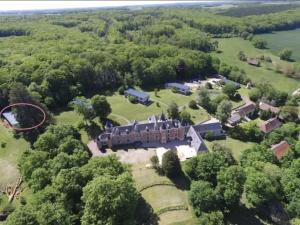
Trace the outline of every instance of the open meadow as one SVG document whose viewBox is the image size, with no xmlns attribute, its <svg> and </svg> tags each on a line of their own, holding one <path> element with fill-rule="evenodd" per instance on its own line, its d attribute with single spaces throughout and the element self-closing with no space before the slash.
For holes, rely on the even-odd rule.
<svg viewBox="0 0 300 225">
<path fill-rule="evenodd" d="M 284 48 L 289 48 L 293 50 L 292 59 L 293 59 L 297 61 L 300 61 L 300 42 L 299 44 L 300 36 L 300 29 L 295 29 L 297 30 L 284 31 L 268 33 L 269 34 L 264 34 L 258 35 L 267 41 L 269 50 L 276 55 Z"/>
<path fill-rule="evenodd" d="M 236 66 L 240 68 L 240 69 L 244 69 L 247 75 L 252 81 L 257 82 L 261 82 L 266 81 L 272 84 L 275 88 L 291 93 L 295 90 L 300 87 L 300 81 L 287 77 L 283 74 L 276 72 L 276 64 L 283 66 L 293 63 L 281 61 L 278 56 L 273 55 L 269 49 L 256 49 L 248 40 L 244 40 L 241 38 L 229 38 L 225 39 L 216 39 L 219 44 L 220 53 L 214 53 L 222 62 L 232 66 Z M 249 65 L 245 62 L 239 60 L 237 55 L 239 51 L 243 51 L 247 57 L 258 57 L 262 55 L 271 57 L 273 63 L 264 63 L 259 67 Z"/>
</svg>

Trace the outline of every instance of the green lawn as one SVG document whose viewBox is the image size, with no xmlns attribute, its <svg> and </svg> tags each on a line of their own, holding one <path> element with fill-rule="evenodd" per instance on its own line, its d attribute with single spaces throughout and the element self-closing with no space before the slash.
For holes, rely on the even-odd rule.
<svg viewBox="0 0 300 225">
<path fill-rule="evenodd" d="M 154 211 L 170 206 L 181 205 L 188 206 L 187 190 L 181 189 L 174 186 L 164 185 L 159 185 L 150 187 L 142 191 L 141 192 L 143 198 L 150 204 Z M 167 177 L 158 175 L 154 169 L 149 169 L 145 168 L 145 164 L 133 164 L 132 167 L 132 172 L 137 188 L 139 189 L 142 187 L 148 186 L 154 184 L 165 182 L 171 182 Z M 160 224 L 162 225 L 173 224 L 173 222 L 184 221 L 193 221 L 193 214 L 191 210 L 179 210 L 177 211 L 167 212 L 160 215 Z M 195 223 L 189 223 L 192 224 L 197 224 Z"/>
<path fill-rule="evenodd" d="M 300 46 L 299 42 L 300 38 L 300 29 L 296 29 L 296 30 L 285 31 L 269 33 L 270 34 L 266 34 L 258 35 L 263 38 L 267 41 L 268 45 L 268 47 L 273 54 L 278 55 L 279 52 L 284 48 L 288 48 L 292 49 L 293 52 L 292 57 L 294 60 L 300 61 Z"/>
<path fill-rule="evenodd" d="M 0 125 L 0 138 L 1 136 L 0 142 L 2 143 L 6 143 L 6 147 L 2 148 L 0 145 L 0 187 L 1 189 L 6 186 L 6 185 L 15 183 L 16 180 L 19 176 L 19 172 L 17 166 L 17 161 L 20 156 L 24 151 L 30 147 L 28 143 L 23 139 L 21 138 L 16 140 L 13 136 L 12 130 L 10 130 L 6 128 L 1 124 Z"/>
<path fill-rule="evenodd" d="M 195 98 L 196 94 L 194 93 L 189 96 L 174 93 L 170 90 L 163 89 L 158 92 L 158 96 L 155 96 L 154 92 L 147 92 L 150 96 L 153 103 L 147 106 L 140 104 L 133 104 L 128 101 L 128 99 L 123 96 L 116 93 L 112 96 L 108 96 L 107 98 L 112 108 L 112 113 L 109 118 L 121 124 L 126 124 L 130 121 L 131 122 L 134 120 L 141 121 L 145 120 L 152 115 L 157 115 L 162 113 L 162 112 L 166 113 L 168 105 L 173 101 L 177 103 L 181 110 L 184 106 L 187 111 L 191 114 L 193 123 L 198 123 L 208 119 L 208 115 L 204 109 L 200 108 L 196 110 L 191 110 L 188 106 L 189 101 Z"/>
<path fill-rule="evenodd" d="M 219 140 L 213 141 L 215 142 L 223 145 L 231 149 L 233 155 L 235 159 L 239 161 L 241 153 L 245 150 L 249 148 L 254 145 L 254 143 L 248 142 L 243 142 L 239 140 L 228 137 L 224 140 Z M 213 142 L 208 141 L 205 141 L 209 149 L 211 149 Z"/>
<path fill-rule="evenodd" d="M 225 39 L 216 39 L 219 43 L 219 48 L 223 53 L 213 53 L 213 55 L 217 56 L 221 61 L 229 65 L 233 66 L 237 66 L 241 69 L 244 69 L 247 75 L 251 79 L 255 82 L 259 82 L 266 81 L 270 82 L 277 89 L 286 91 L 291 93 L 295 90 L 300 87 L 300 81 L 290 78 L 289 78 L 282 74 L 275 72 L 275 64 L 284 65 L 290 64 L 289 63 L 281 61 L 278 57 L 272 54 L 269 49 L 263 50 L 254 48 L 250 41 L 244 40 L 240 38 L 229 38 Z M 246 62 L 243 62 L 238 59 L 237 55 L 239 51 L 243 51 L 247 57 L 257 57 L 261 55 L 269 56 L 272 58 L 273 64 L 269 64 L 263 63 L 261 67 L 256 67 L 248 65 Z"/>
</svg>

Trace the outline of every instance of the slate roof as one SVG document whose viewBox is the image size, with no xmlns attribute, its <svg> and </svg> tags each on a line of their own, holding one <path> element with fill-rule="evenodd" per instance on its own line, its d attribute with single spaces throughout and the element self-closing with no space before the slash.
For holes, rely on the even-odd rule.
<svg viewBox="0 0 300 225">
<path fill-rule="evenodd" d="M 223 76 L 221 76 L 222 79 L 225 84 L 232 84 L 239 88 L 240 88 L 241 84 L 240 86 L 240 83 L 230 80 Z"/>
<path fill-rule="evenodd" d="M 15 126 L 16 126 L 20 123 L 16 120 L 15 114 L 14 114 L 11 112 L 6 112 L 2 114 L 4 118 L 8 121 L 10 125 Z"/>
<path fill-rule="evenodd" d="M 233 112 L 228 120 L 229 123 L 231 124 L 235 124 L 241 121 L 242 118 L 241 117 L 239 113 L 237 112 Z"/>
<path fill-rule="evenodd" d="M 188 85 L 185 85 L 178 83 L 166 83 L 166 86 L 172 87 L 183 90 L 188 91 L 190 90 L 190 87 L 186 86 Z"/>
<path fill-rule="evenodd" d="M 276 118 L 272 118 L 268 120 L 263 123 L 260 127 L 261 130 L 265 133 L 269 133 L 275 129 L 280 127 L 283 124 Z"/>
<path fill-rule="evenodd" d="M 221 130 L 222 128 L 222 126 L 220 122 L 218 121 L 209 121 L 199 124 L 193 126 L 197 132 L 204 133 L 206 133 L 212 131 Z"/>
<path fill-rule="evenodd" d="M 273 113 L 278 114 L 280 110 L 278 107 L 275 107 L 264 102 L 260 102 L 259 104 L 259 108 L 264 111 L 268 111 L 269 110 Z"/>
<path fill-rule="evenodd" d="M 281 141 L 281 142 L 275 145 L 272 145 L 271 148 L 276 156 L 278 160 L 279 159 L 280 160 L 286 153 L 288 151 L 290 147 L 288 143 L 286 142 L 288 141 Z"/>
<path fill-rule="evenodd" d="M 191 126 L 188 131 L 187 136 L 191 138 L 191 145 L 197 152 L 200 151 L 206 151 L 208 150 L 207 147 L 204 142 L 200 134 L 195 130 L 193 126 Z"/>
<path fill-rule="evenodd" d="M 125 93 L 129 95 L 134 96 L 136 97 L 146 99 L 144 98 L 149 98 L 149 95 L 147 93 L 135 90 L 136 89 L 129 88 L 131 89 L 126 90 Z"/>
</svg>

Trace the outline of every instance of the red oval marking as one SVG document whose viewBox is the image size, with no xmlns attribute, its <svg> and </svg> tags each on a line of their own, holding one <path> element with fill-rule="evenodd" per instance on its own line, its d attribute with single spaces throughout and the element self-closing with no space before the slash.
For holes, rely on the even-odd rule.
<svg viewBox="0 0 300 225">
<path fill-rule="evenodd" d="M 3 108 L 0 112 L 0 118 L 6 109 L 17 106 L 29 106 L 37 109 L 42 112 L 43 116 L 43 120 L 38 124 L 34 126 L 27 128 L 20 128 L 13 126 L 8 123 L 9 127 L 17 131 L 29 131 L 39 127 L 45 122 L 47 115 L 46 117 L 46 112 L 40 107 L 36 105 L 29 103 L 13 103 L 15 104 L 11 104 Z"/>
</svg>

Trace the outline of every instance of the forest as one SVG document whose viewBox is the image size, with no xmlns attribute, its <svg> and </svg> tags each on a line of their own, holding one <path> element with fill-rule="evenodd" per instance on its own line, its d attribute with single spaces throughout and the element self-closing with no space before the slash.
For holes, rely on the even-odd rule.
<svg viewBox="0 0 300 225">
<path fill-rule="evenodd" d="M 138 211 L 142 199 L 133 179 L 131 166 L 120 163 L 115 156 L 92 158 L 77 129 L 67 125 L 55 124 L 54 113 L 70 106 L 75 100 L 92 107 L 73 106 L 75 111 L 81 113 L 88 124 L 98 115 L 101 124 L 112 110 L 105 97 L 114 92 L 122 93 L 127 87 L 138 87 L 157 91 L 167 82 L 206 78 L 219 73 L 246 86 L 251 81 L 251 77 L 235 65 L 227 65 L 218 58 L 219 45 L 218 38 L 241 37 L 250 42 L 255 42 L 257 34 L 300 28 L 300 9 L 289 3 L 283 7 L 271 6 L 252 7 L 246 15 L 244 7 L 228 9 L 175 8 L 147 8 L 140 10 L 121 9 L 68 12 L 59 14 L 44 14 L 0 16 L 0 109 L 11 103 L 22 102 L 33 103 L 43 108 L 47 113 L 47 121 L 43 126 L 31 133 L 22 135 L 30 144 L 30 149 L 24 152 L 18 162 L 19 171 L 31 192 L 30 200 L 20 199 L 20 205 L 11 213 L 6 222 L 7 225 L 56 225 L 67 224 L 100 225 L 108 224 L 112 225 L 157 224 L 142 220 Z M 166 162 L 165 175 L 173 177 L 173 173 L 168 174 L 168 166 L 180 171 L 176 171 L 191 183 L 189 198 L 199 223 L 217 225 L 225 224 L 233 211 L 241 207 L 240 199 L 245 198 L 254 212 L 258 212 L 275 224 L 289 224 L 289 220 L 296 221 L 294 225 L 299 225 L 300 210 L 299 193 L 300 143 L 298 139 L 299 126 L 287 109 L 284 119 L 287 123 L 275 132 L 264 136 L 250 125 L 237 131 L 235 135 L 251 136 L 254 146 L 244 151 L 239 162 L 234 159 L 230 150 L 224 146 L 214 145 L 212 151 L 198 156 L 188 161 L 181 167 L 177 158 L 171 155 L 169 156 L 175 163 Z M 253 82 L 254 87 L 249 93 L 250 99 L 257 102 L 261 99 L 266 99 L 279 107 L 296 107 L 298 100 L 288 95 L 286 90 L 280 91 L 268 84 L 258 84 Z M 232 104 L 228 101 L 236 96 L 237 90 L 230 85 L 223 88 L 223 94 L 220 98 L 209 99 L 208 90 L 198 92 L 199 101 L 193 104 L 196 109 L 198 104 L 210 113 L 221 114 L 219 105 L 226 100 L 231 112 Z M 270 146 L 283 139 L 288 140 L 291 146 L 289 154 L 280 161 L 269 151 Z M 33 111 L 18 111 L 22 126 L 30 126 L 41 119 L 37 116 L 25 121 Z M 277 207 L 277 211 L 268 211 L 272 202 Z M 103 107 L 103 111 L 93 109 Z M 81 122 L 82 127 L 87 125 Z"/>
</svg>

